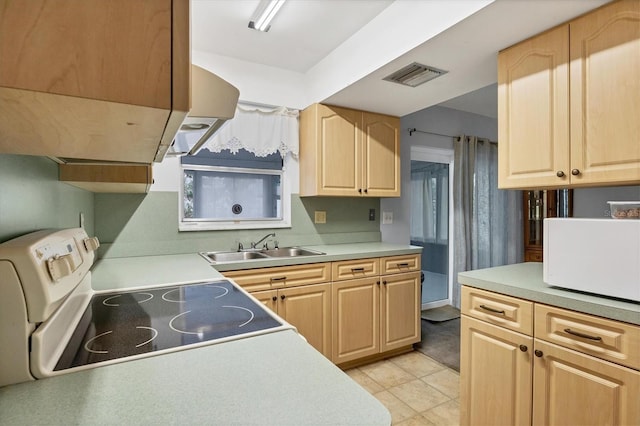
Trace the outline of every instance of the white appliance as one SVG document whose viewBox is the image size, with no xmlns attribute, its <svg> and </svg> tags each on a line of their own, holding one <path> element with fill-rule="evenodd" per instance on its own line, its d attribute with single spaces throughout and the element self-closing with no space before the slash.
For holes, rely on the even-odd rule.
<svg viewBox="0 0 640 426">
<path fill-rule="evenodd" d="M 549 218 L 544 220 L 543 253 L 543 279 L 547 285 L 640 302 L 640 220 L 628 219 Z"/>
<path fill-rule="evenodd" d="M 94 291 L 91 287 L 91 269 L 99 243 L 96 238 L 90 238 L 82 228 L 38 231 L 0 244 L 0 386 L 181 350 L 294 328 L 265 308 L 262 304 L 233 282 L 225 279 L 194 283 L 159 282 L 152 286 L 126 291 Z"/>
</svg>

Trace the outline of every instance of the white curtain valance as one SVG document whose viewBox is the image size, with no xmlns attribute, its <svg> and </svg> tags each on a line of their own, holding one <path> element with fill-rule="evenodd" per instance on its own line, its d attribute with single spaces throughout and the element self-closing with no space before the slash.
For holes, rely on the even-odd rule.
<svg viewBox="0 0 640 426">
<path fill-rule="evenodd" d="M 265 107 L 249 106 L 238 104 L 234 118 L 225 123 L 219 131 L 203 145 L 203 149 L 207 149 L 212 152 L 220 152 L 227 149 L 236 154 L 240 149 L 244 149 L 259 157 L 265 157 L 279 151 L 283 158 L 289 153 L 297 158 L 299 150 L 299 140 L 298 121 L 299 111 L 282 107 L 269 108 Z"/>
</svg>

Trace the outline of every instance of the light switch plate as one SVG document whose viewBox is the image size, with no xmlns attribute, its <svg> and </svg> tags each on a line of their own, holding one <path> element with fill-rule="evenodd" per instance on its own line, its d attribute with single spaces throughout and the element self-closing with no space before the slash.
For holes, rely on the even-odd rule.
<svg viewBox="0 0 640 426">
<path fill-rule="evenodd" d="M 317 224 L 322 224 L 326 223 L 326 211 L 315 211 L 315 215 L 314 222 Z"/>
<path fill-rule="evenodd" d="M 393 212 L 382 212 L 382 224 L 392 224 L 393 222 Z"/>
</svg>

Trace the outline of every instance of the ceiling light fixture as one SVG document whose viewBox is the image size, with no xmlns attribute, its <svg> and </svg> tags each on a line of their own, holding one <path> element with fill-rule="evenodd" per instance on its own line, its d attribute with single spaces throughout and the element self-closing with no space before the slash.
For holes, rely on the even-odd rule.
<svg viewBox="0 0 640 426">
<path fill-rule="evenodd" d="M 266 32 L 270 29 L 270 23 L 285 2 L 285 0 L 261 0 L 249 23 L 248 27 L 254 29 L 261 31 Z"/>
</svg>

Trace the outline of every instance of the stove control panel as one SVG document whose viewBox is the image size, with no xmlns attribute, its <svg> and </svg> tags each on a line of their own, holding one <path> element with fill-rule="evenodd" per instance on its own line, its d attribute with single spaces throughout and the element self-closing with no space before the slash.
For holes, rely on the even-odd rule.
<svg viewBox="0 0 640 426">
<path fill-rule="evenodd" d="M 70 229 L 37 231 L 0 244 L 0 260 L 6 259 L 10 261 L 20 279 L 20 284 L 26 303 L 30 323 L 37 323 L 45 321 L 57 308 L 70 292 L 71 293 L 88 273 L 93 263 L 95 255 L 94 251 L 98 244 L 97 239 L 87 247 L 84 240 L 91 240 L 83 228 L 72 228 Z"/>
</svg>

